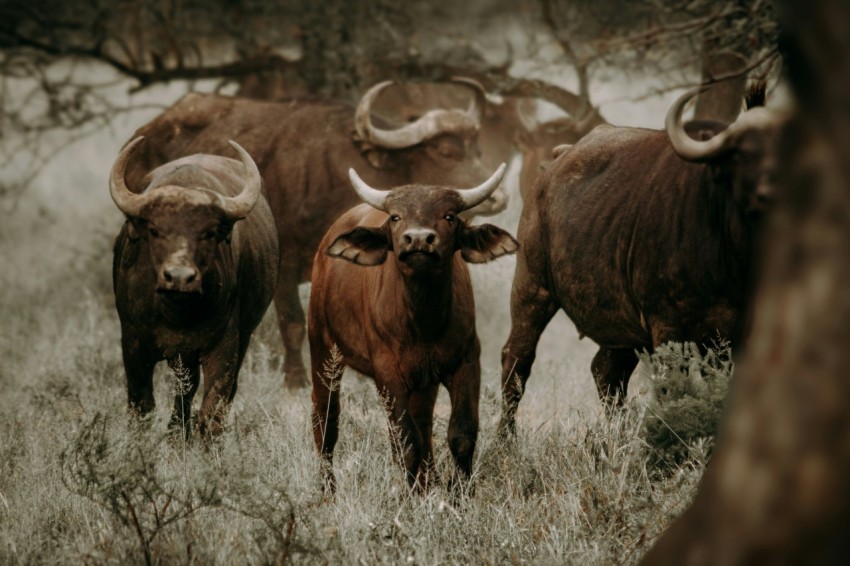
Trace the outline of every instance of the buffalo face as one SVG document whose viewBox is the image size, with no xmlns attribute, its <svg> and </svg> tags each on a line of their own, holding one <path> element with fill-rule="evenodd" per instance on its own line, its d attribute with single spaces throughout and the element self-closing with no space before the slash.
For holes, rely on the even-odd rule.
<svg viewBox="0 0 850 566">
<path fill-rule="evenodd" d="M 171 195 L 168 189 L 159 189 L 163 194 L 143 208 L 139 217 L 131 218 L 130 222 L 135 232 L 148 241 L 151 259 L 157 275 L 156 293 L 174 294 L 179 293 L 202 294 L 204 277 L 214 262 L 218 246 L 224 241 L 229 240 L 233 224 L 213 202 L 192 202 L 182 190 Z"/>
<path fill-rule="evenodd" d="M 731 186 L 733 199 L 749 218 L 756 220 L 760 219 L 772 204 L 776 182 L 776 164 L 774 147 L 772 141 L 777 137 L 773 127 L 767 130 L 761 129 L 750 130 L 737 137 L 734 143 L 735 149 L 729 157 L 731 161 L 731 178 L 728 182 Z"/>
<path fill-rule="evenodd" d="M 147 241 L 156 275 L 156 293 L 172 297 L 202 294 L 204 287 L 204 278 L 215 263 L 218 248 L 224 240 L 229 242 L 233 224 L 247 216 L 256 204 L 261 192 L 261 178 L 255 163 L 243 148 L 234 142 L 229 142 L 239 155 L 244 175 L 237 177 L 244 187 L 236 196 L 226 196 L 197 184 L 203 177 L 193 177 L 188 186 L 154 183 L 140 194 L 130 191 L 126 185 L 125 174 L 131 154 L 144 138 L 139 137 L 125 147 L 114 164 L 110 177 L 110 193 L 116 205 L 128 219 L 130 237 L 136 239 L 141 237 Z M 238 162 L 216 156 L 195 155 L 183 158 L 156 170 L 167 169 L 173 173 L 182 169 L 190 171 L 206 167 L 218 167 L 222 171 L 232 170 L 230 163 L 238 167 Z"/>
<path fill-rule="evenodd" d="M 466 227 L 464 222 L 457 217 L 462 208 L 461 200 L 454 191 L 417 186 L 412 186 L 394 192 L 386 204 L 389 217 L 384 231 L 387 236 L 387 247 L 395 251 L 396 261 L 401 272 L 407 276 L 437 268 L 445 263 L 457 249 L 456 244 Z"/>
<path fill-rule="evenodd" d="M 746 216 L 757 222 L 769 208 L 773 200 L 776 168 L 775 153 L 775 141 L 785 119 L 784 115 L 776 110 L 760 107 L 753 108 L 741 114 L 738 119 L 723 130 L 705 140 L 695 140 L 688 135 L 682 121 L 682 114 L 685 104 L 702 89 L 698 88 L 690 91 L 681 96 L 667 112 L 666 129 L 673 149 L 683 160 L 709 164 L 714 170 L 722 186 L 730 187 L 732 199 Z"/>
<path fill-rule="evenodd" d="M 394 251 L 396 263 L 401 273 L 410 276 L 442 270 L 451 260 L 457 250 L 467 262 L 482 263 L 516 251 L 519 245 L 510 234 L 493 225 L 469 226 L 459 215 L 487 198 L 501 180 L 505 169 L 504 164 L 487 182 L 473 189 L 459 190 L 429 186 L 413 185 L 402 187 L 386 192 L 373 189 L 364 183 L 353 170 L 350 172 L 353 186 L 363 200 L 374 207 L 387 212 L 388 218 L 381 228 L 359 227 L 337 238 L 327 249 L 327 254 L 363 265 L 377 265 L 384 262 L 389 251 Z"/>
</svg>

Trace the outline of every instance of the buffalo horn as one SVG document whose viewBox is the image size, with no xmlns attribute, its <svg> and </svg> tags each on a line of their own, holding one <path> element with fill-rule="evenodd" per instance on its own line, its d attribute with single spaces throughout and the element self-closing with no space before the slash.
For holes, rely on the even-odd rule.
<svg viewBox="0 0 850 566">
<path fill-rule="evenodd" d="M 125 174 L 128 162 L 131 154 L 138 145 L 145 137 L 139 136 L 124 147 L 114 164 L 110 176 L 110 194 L 117 207 L 127 216 L 138 216 L 140 211 L 146 200 L 144 197 L 129 190 L 126 185 Z"/>
<path fill-rule="evenodd" d="M 727 149 L 729 138 L 729 129 L 719 133 L 707 141 L 698 141 L 691 138 L 685 131 L 682 119 L 682 113 L 687 102 L 708 87 L 701 86 L 691 90 L 680 96 L 668 111 L 665 122 L 666 130 L 674 151 L 683 159 L 688 161 L 701 162 L 708 161 Z"/>
<path fill-rule="evenodd" d="M 379 210 L 386 211 L 385 205 L 384 205 L 388 192 L 372 188 L 360 178 L 354 169 L 350 167 L 349 174 L 352 185 L 360 198 L 366 203 Z"/>
<path fill-rule="evenodd" d="M 467 210 L 485 201 L 490 196 L 500 183 L 505 172 L 506 168 L 506 164 L 502 163 L 491 177 L 483 183 L 475 188 L 460 190 L 455 191 L 462 197 L 464 207 L 460 210 Z"/>
<path fill-rule="evenodd" d="M 470 117 L 480 123 L 483 120 L 486 107 L 489 101 L 495 104 L 501 104 L 501 101 L 497 102 L 491 101 L 484 87 L 477 81 L 468 77 L 455 76 L 451 78 L 452 82 L 468 87 L 473 91 L 473 100 L 466 112 Z M 496 99 L 495 95 L 493 98 Z"/>
<path fill-rule="evenodd" d="M 225 197 L 221 199 L 220 204 L 228 218 L 236 220 L 244 218 L 249 214 L 256 204 L 261 193 L 262 179 L 256 164 L 246 150 L 233 140 L 229 140 L 229 144 L 236 150 L 242 162 L 246 175 L 245 184 L 243 189 L 236 197 Z"/>
<path fill-rule="evenodd" d="M 386 130 L 375 127 L 371 122 L 371 108 L 374 101 L 383 89 L 392 84 L 394 81 L 384 81 L 373 86 L 364 94 L 355 112 L 355 129 L 360 138 L 379 147 L 390 149 L 401 149 L 413 146 L 443 133 L 457 133 L 464 131 L 476 130 L 480 125 L 480 120 L 474 116 L 477 112 L 473 110 L 467 111 L 438 109 L 429 111 L 414 122 L 393 130 Z"/>
</svg>

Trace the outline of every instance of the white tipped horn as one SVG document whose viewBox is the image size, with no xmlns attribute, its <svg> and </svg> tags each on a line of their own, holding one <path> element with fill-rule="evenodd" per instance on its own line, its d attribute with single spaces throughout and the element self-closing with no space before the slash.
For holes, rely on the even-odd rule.
<svg viewBox="0 0 850 566">
<path fill-rule="evenodd" d="M 114 164 L 110 174 L 110 194 L 117 207 L 127 216 L 138 216 L 147 199 L 143 196 L 132 192 L 126 185 L 125 176 L 127 166 L 130 156 L 135 149 L 144 138 L 144 136 L 139 136 L 125 146 L 119 155 Z"/>
<path fill-rule="evenodd" d="M 700 162 L 710 160 L 726 149 L 729 138 L 728 130 L 719 133 L 706 141 L 698 141 L 693 139 L 686 133 L 682 120 L 682 115 L 684 108 L 688 101 L 708 87 L 700 86 L 685 93 L 677 99 L 668 112 L 665 121 L 665 127 L 673 149 L 681 158 L 689 161 Z"/>
<path fill-rule="evenodd" d="M 245 182 L 243 190 L 236 196 L 232 197 L 223 197 L 221 200 L 221 206 L 225 213 L 229 218 L 238 220 L 244 218 L 252 211 L 258 200 L 261 193 L 262 183 L 262 178 L 256 164 L 250 154 L 235 141 L 229 140 L 228 142 L 236 151 L 239 155 L 245 170 Z"/>
<path fill-rule="evenodd" d="M 463 206 L 462 210 L 467 210 L 483 202 L 493 193 L 500 183 L 506 170 L 506 164 L 502 163 L 497 169 L 495 173 L 486 181 L 480 185 L 474 188 L 462 190 L 457 190 L 463 201 Z"/>
<path fill-rule="evenodd" d="M 379 210 L 386 211 L 385 202 L 388 192 L 372 188 L 361 179 L 353 168 L 349 168 L 349 177 L 353 187 L 361 199 L 366 203 Z"/>
</svg>

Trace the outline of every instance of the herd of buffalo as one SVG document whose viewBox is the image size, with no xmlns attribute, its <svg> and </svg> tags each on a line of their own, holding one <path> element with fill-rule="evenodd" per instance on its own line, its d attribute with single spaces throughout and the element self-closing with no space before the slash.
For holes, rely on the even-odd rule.
<svg viewBox="0 0 850 566">
<path fill-rule="evenodd" d="M 326 490 L 336 488 L 331 459 L 337 439 L 340 406 L 338 375 L 326 370 L 331 357 L 373 379 L 385 403 L 396 457 L 411 485 L 422 490 L 433 476 L 432 422 L 439 385 L 445 386 L 452 402 L 447 441 L 457 469 L 451 481 L 469 479 L 479 429 L 480 349 L 468 263 L 484 263 L 508 254 L 519 254 L 511 295 L 511 332 L 502 352 L 502 412 L 499 433 L 510 435 L 540 335 L 555 313 L 562 308 L 582 334 L 600 345 L 591 367 L 601 401 L 611 409 L 624 399 L 639 348 L 650 350 L 669 340 L 708 344 L 721 335 L 737 345 L 746 334 L 746 305 L 752 281 L 759 224 L 771 200 L 773 139 L 781 117 L 748 98 L 748 108 L 732 125 L 699 120 L 683 124 L 683 108 L 699 91 L 686 92 L 668 111 L 665 131 L 565 121 L 546 132 L 512 134 L 481 85 L 458 77 L 451 86 L 472 101 L 466 110 L 444 104 L 394 124 L 373 107 L 392 82 L 374 85 L 356 106 L 310 98 L 270 101 L 190 93 L 138 131 L 119 154 L 110 174 L 110 195 L 126 219 L 114 245 L 113 276 L 130 410 L 141 416 L 154 410 L 153 369 L 163 359 L 185 379 L 177 393 L 170 425 L 185 431 L 203 367 L 204 391 L 196 426 L 205 438 L 219 434 L 237 388 L 238 374 L 254 330 L 274 299 L 284 350 L 284 384 L 292 390 L 312 384 L 313 430 Z M 507 156 L 517 148 L 523 153 L 522 192 L 524 201 L 517 237 L 491 224 L 473 225 L 470 218 L 504 211 L 508 197 L 501 185 Z M 298 284 L 312 281 L 307 317 L 299 301 Z M 309 377 L 300 351 L 308 333 L 312 365 Z"/>
</svg>

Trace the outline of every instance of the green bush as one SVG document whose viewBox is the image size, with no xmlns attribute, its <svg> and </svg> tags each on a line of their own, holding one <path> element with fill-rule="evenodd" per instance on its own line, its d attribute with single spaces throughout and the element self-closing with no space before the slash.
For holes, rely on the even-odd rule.
<svg viewBox="0 0 850 566">
<path fill-rule="evenodd" d="M 734 367 L 728 342 L 717 343 L 714 348 L 702 351 L 695 343 L 677 343 L 671 342 L 656 349 L 654 353 L 639 354 L 640 359 L 649 369 L 652 397 L 647 405 L 642 431 L 648 447 L 648 465 L 651 470 L 664 474 L 695 460 L 703 464 L 710 455 L 712 442 L 717 432 Z"/>
</svg>

